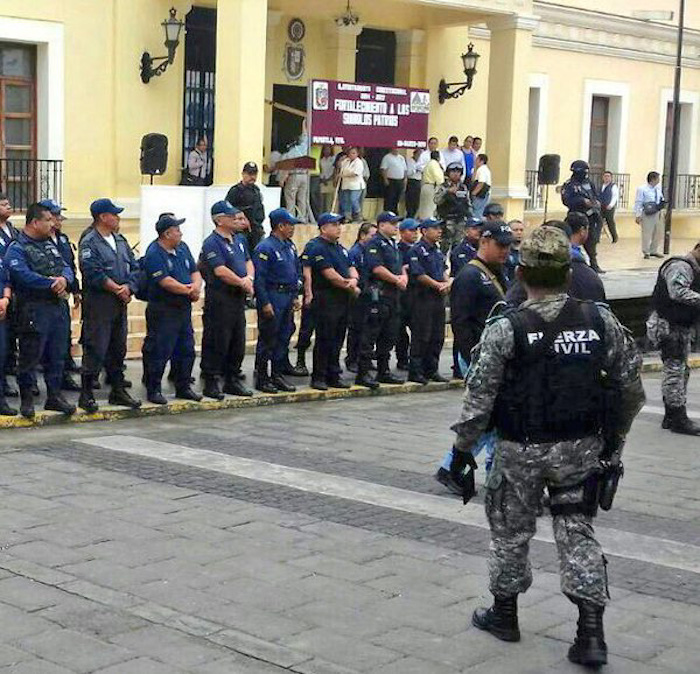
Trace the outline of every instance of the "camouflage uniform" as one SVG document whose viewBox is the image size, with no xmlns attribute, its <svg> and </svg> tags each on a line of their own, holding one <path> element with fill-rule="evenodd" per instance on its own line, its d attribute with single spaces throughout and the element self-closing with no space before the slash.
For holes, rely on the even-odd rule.
<svg viewBox="0 0 700 674">
<path fill-rule="evenodd" d="M 538 504 L 545 484 L 554 488 L 553 503 L 577 503 L 582 501 L 583 491 L 582 482 L 597 468 L 603 445 L 598 435 L 572 440 L 527 445 L 501 439 L 497 441 L 494 463 L 486 484 L 485 508 L 492 535 L 489 565 L 491 592 L 496 596 L 511 596 L 526 591 L 533 581 L 528 558 L 529 541 L 535 533 Z M 468 451 L 488 426 L 507 363 L 515 354 L 514 330 L 508 318 L 500 316 L 490 320 L 475 351 L 466 383 L 463 410 L 459 420 L 452 428 L 458 435 L 455 445 L 458 450 Z M 554 515 L 553 526 L 560 563 L 562 591 L 574 600 L 582 600 L 603 607 L 607 600 L 605 560 L 599 543 L 595 540 L 591 517 L 580 513 Z M 645 399 L 640 377 L 641 357 L 630 335 L 621 325 L 606 305 L 597 305 L 606 331 L 604 365 L 609 377 L 620 389 L 620 405 L 617 432 L 622 440 Z M 554 294 L 538 300 L 529 300 L 523 304 L 549 322 L 557 317 L 567 301 L 567 294 Z"/>
<path fill-rule="evenodd" d="M 693 328 L 676 325 L 672 325 L 654 310 L 647 321 L 647 335 L 653 347 L 660 349 L 663 366 L 662 393 L 665 404 L 672 407 L 685 407 L 687 388 L 690 372 L 687 362 L 690 351 Z M 691 289 L 694 279 L 694 271 L 700 274 L 700 267 L 697 261 L 691 254 L 684 258 L 687 262 L 679 260 L 670 262 L 662 272 L 662 276 L 666 283 L 670 299 L 692 307 L 700 307 L 700 294 Z"/>
</svg>

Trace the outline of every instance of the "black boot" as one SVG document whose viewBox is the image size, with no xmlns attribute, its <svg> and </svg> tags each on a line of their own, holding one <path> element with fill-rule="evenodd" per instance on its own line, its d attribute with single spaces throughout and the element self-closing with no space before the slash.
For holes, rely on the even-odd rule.
<svg viewBox="0 0 700 674">
<path fill-rule="evenodd" d="M 263 393 L 270 394 L 275 394 L 279 392 L 279 391 L 270 378 L 266 372 L 259 371 L 255 383 L 255 388 L 259 391 Z"/>
<path fill-rule="evenodd" d="M 249 397 L 253 396 L 253 391 L 243 384 L 244 383 L 234 375 L 226 381 L 223 389 L 223 393 L 236 396 Z"/>
<path fill-rule="evenodd" d="M 494 595 L 494 603 L 492 607 L 475 609 L 472 619 L 473 625 L 479 629 L 490 632 L 500 640 L 511 642 L 516 642 L 520 640 L 520 635 L 517 612 L 517 595 L 506 597 Z"/>
<path fill-rule="evenodd" d="M 202 392 L 205 397 L 211 398 L 217 400 L 224 400 L 224 393 L 222 392 L 218 378 L 214 376 L 207 376 L 204 380 L 204 386 Z"/>
<path fill-rule="evenodd" d="M 9 406 L 5 398 L 4 394 L 0 393 L 0 416 L 17 416 L 17 410 Z"/>
<path fill-rule="evenodd" d="M 91 414 L 98 411 L 99 407 L 95 400 L 93 392 L 93 376 L 84 374 L 81 377 L 81 393 L 78 402 L 78 406 L 82 409 Z"/>
<path fill-rule="evenodd" d="M 76 407 L 68 402 L 62 395 L 60 391 L 52 390 L 47 391 L 47 398 L 44 407 L 45 410 L 56 411 L 66 415 L 73 415 L 76 411 Z"/>
<path fill-rule="evenodd" d="M 376 381 L 380 383 L 397 385 L 405 383 L 404 379 L 400 377 L 396 376 L 392 373 L 387 365 L 381 364 L 383 365 L 378 365 L 378 373 L 376 377 Z"/>
<path fill-rule="evenodd" d="M 141 401 L 131 396 L 125 387 L 116 385 L 111 390 L 108 400 L 109 404 L 127 407 L 133 409 L 137 409 L 141 407 Z"/>
<path fill-rule="evenodd" d="M 271 379 L 272 383 L 278 390 L 278 392 L 296 392 L 296 387 L 288 383 L 281 374 L 273 374 Z"/>
<path fill-rule="evenodd" d="M 148 384 L 147 387 L 147 400 L 152 403 L 158 405 L 167 405 L 168 401 L 162 393 L 161 385 L 159 383 L 158 385 Z"/>
<path fill-rule="evenodd" d="M 668 407 L 667 413 L 668 419 L 668 429 L 675 433 L 696 436 L 700 435 L 700 426 L 688 418 L 686 408 L 686 406 L 680 407 Z"/>
<path fill-rule="evenodd" d="M 374 390 L 378 389 L 380 385 L 378 381 L 367 371 L 363 369 L 360 369 L 355 380 L 355 384 L 361 386 Z"/>
<path fill-rule="evenodd" d="M 607 647 L 604 639 L 603 622 L 604 607 L 582 600 L 576 600 L 579 610 L 578 626 L 575 640 L 568 653 L 568 658 L 571 662 L 594 668 L 607 664 Z"/>
<path fill-rule="evenodd" d="M 409 372 L 408 381 L 424 385 L 428 384 L 429 380 L 420 372 L 416 370 Z"/>
<path fill-rule="evenodd" d="M 202 395 L 193 390 L 190 383 L 187 383 L 187 385 L 176 389 L 175 396 L 176 398 L 186 400 L 198 402 L 202 401 Z"/>
<path fill-rule="evenodd" d="M 309 376 L 309 372 L 305 362 L 305 350 L 299 349 L 297 353 L 297 362 L 295 368 L 297 374 L 293 375 L 302 377 Z"/>
<path fill-rule="evenodd" d="M 27 387 L 20 387 L 20 414 L 24 417 L 29 419 L 34 418 L 35 414 L 34 401 L 34 395 L 31 386 Z"/>
</svg>

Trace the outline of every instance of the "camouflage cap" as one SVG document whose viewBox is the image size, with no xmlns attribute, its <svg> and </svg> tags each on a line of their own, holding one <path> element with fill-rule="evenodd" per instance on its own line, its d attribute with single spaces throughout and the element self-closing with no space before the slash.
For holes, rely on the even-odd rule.
<svg viewBox="0 0 700 674">
<path fill-rule="evenodd" d="M 520 249 L 520 264 L 525 267 L 566 267 L 571 263 L 570 244 L 568 239 L 563 231 L 556 227 L 543 225 L 535 229 L 522 243 Z"/>
</svg>

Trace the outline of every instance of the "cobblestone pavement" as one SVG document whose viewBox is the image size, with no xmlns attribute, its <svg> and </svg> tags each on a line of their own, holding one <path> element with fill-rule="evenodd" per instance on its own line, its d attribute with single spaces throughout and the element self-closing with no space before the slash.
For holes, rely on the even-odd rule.
<svg viewBox="0 0 700 674">
<path fill-rule="evenodd" d="M 339 674 L 351 672 L 443 674 L 449 672 L 576 672 L 564 657 L 575 628 L 575 608 L 560 594 L 555 551 L 545 532 L 531 547 L 536 582 L 521 601 L 522 643 L 507 645 L 469 627 L 472 609 L 490 599 L 485 586 L 488 537 L 477 502 L 466 509 L 431 478 L 452 438 L 447 426 L 457 415 L 461 395 L 455 391 L 293 405 L 5 432 L 0 437 L 0 670 L 19 674 L 82 672 L 118 673 Z M 611 673 L 700 672 L 700 454 L 700 440 L 675 436 L 661 430 L 659 380 L 648 376 L 648 405 L 634 426 L 625 455 L 627 472 L 615 509 L 597 520 L 601 533 L 618 542 L 610 561 L 611 607 L 606 614 Z M 691 413 L 700 414 L 700 376 L 691 379 Z"/>
</svg>

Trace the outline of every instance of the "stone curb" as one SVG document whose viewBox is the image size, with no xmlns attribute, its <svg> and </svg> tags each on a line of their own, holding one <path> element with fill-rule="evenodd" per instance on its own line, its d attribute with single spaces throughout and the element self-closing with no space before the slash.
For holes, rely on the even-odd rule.
<svg viewBox="0 0 700 674">
<path fill-rule="evenodd" d="M 661 372 L 663 368 L 662 362 L 659 360 L 654 360 L 650 361 L 643 362 L 642 371 L 644 373 L 648 373 Z M 688 360 L 688 364 L 691 369 L 696 369 L 700 368 L 700 357 L 696 356 L 697 357 L 690 357 Z"/>
</svg>

